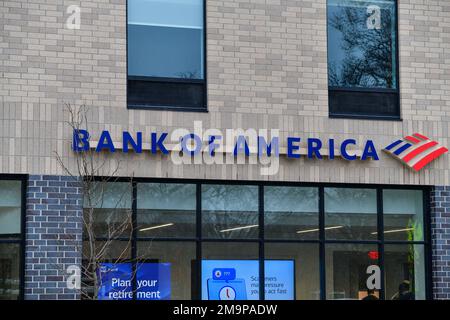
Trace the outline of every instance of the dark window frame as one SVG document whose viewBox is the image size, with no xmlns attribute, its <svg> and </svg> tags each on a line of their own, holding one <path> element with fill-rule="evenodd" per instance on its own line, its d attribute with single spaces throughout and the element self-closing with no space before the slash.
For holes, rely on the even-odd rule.
<svg viewBox="0 0 450 320">
<path fill-rule="evenodd" d="M 425 254 L 424 260 L 425 266 L 425 298 L 433 301 L 431 218 L 430 198 L 431 190 L 430 186 L 372 184 L 318 183 L 292 182 L 247 181 L 213 180 L 165 178 L 132 178 L 133 190 L 137 190 L 137 183 L 153 183 L 196 184 L 196 236 L 183 238 L 138 238 L 134 236 L 132 240 L 132 247 L 136 248 L 138 242 L 172 242 L 187 241 L 196 243 L 196 257 L 197 269 L 196 282 L 191 284 L 192 300 L 201 300 L 201 276 L 202 244 L 209 242 L 220 242 L 229 243 L 234 242 L 259 243 L 259 279 L 264 279 L 264 265 L 265 257 L 264 244 L 269 243 L 290 243 L 317 244 L 319 248 L 320 300 L 326 300 L 326 275 L 325 254 L 326 244 L 370 244 L 377 245 L 380 257 L 378 261 L 381 271 L 381 280 L 380 299 L 385 299 L 385 290 L 384 249 L 385 245 L 410 245 L 414 244 L 423 245 Z M 258 239 L 236 238 L 231 239 L 215 238 L 202 238 L 201 186 L 205 184 L 234 185 L 253 185 L 258 186 L 259 220 L 259 235 Z M 319 210 L 319 239 L 315 240 L 287 239 L 264 239 L 264 186 L 295 187 L 311 187 L 318 188 L 319 192 L 318 206 Z M 329 187 L 340 188 L 350 188 L 373 189 L 377 192 L 377 220 L 378 240 L 341 240 L 325 239 L 325 205 L 324 189 Z M 424 233 L 424 239 L 420 241 L 392 240 L 384 240 L 384 232 L 383 191 L 388 189 L 401 190 L 421 190 L 423 195 Z M 137 201 L 136 193 L 133 193 L 133 215 L 136 222 L 137 211 L 136 206 Z M 264 280 L 259 283 L 260 287 L 260 300 L 264 300 Z M 130 178 L 117 178 L 113 182 L 130 182 Z M 105 177 L 98 177 L 98 181 L 104 181 Z M 124 238 L 119 238 L 115 240 L 129 241 Z M 98 238 L 95 240 L 105 240 L 105 238 Z M 137 255 L 132 253 L 132 259 Z"/>
<path fill-rule="evenodd" d="M 144 110 L 154 110 L 192 112 L 208 112 L 207 78 L 207 0 L 203 0 L 203 75 L 203 79 L 192 79 L 161 77 L 129 76 L 128 73 L 128 61 L 129 57 L 128 48 L 128 2 L 131 0 L 126 0 L 126 71 L 127 75 L 126 98 L 127 109 Z M 190 86 L 202 85 L 202 90 L 203 106 L 182 106 L 183 102 L 181 100 L 181 105 L 151 104 L 142 104 L 130 103 L 129 99 L 130 87 L 129 80 L 133 81 L 148 82 L 152 82 L 171 85 L 178 84 L 181 86 L 192 85 Z"/>
<path fill-rule="evenodd" d="M 401 112 L 400 80 L 400 65 L 399 42 L 399 27 L 398 0 L 394 0 L 395 6 L 395 36 L 396 38 L 395 51 L 396 60 L 395 73 L 396 85 L 397 83 L 396 89 L 380 88 L 368 88 L 348 87 L 328 86 L 328 100 L 329 118 L 342 119 L 380 120 L 395 121 L 402 121 Z M 345 93 L 341 96 L 349 95 L 348 93 L 362 94 L 367 93 L 374 94 L 381 98 L 385 97 L 388 94 L 396 94 L 395 101 L 395 115 L 388 115 L 385 113 L 376 113 L 370 114 L 355 112 L 333 112 L 331 104 L 331 94 Z M 326 12 L 327 20 L 327 26 L 326 30 L 327 34 L 327 47 L 329 38 L 328 29 L 328 0 L 327 1 L 327 8 Z M 328 74 L 328 57 L 329 53 L 327 49 L 327 76 Z M 370 101 L 366 99 L 363 103 Z M 328 75 L 327 77 L 327 83 L 328 81 Z"/>
<path fill-rule="evenodd" d="M 0 174 L 0 180 L 17 181 L 21 181 L 21 209 L 20 226 L 21 234 L 8 234 L 0 236 L 0 244 L 18 244 L 20 247 L 19 276 L 19 293 L 18 300 L 24 300 L 25 294 L 25 260 L 26 254 L 25 250 L 26 244 L 26 193 L 28 182 L 28 175 L 4 174 Z"/>
</svg>

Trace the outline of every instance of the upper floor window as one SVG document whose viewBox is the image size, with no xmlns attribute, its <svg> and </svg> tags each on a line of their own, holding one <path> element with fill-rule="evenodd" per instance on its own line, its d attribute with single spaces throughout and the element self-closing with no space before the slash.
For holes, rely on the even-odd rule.
<svg viewBox="0 0 450 320">
<path fill-rule="evenodd" d="M 204 46 L 204 0 L 128 0 L 128 107 L 154 107 L 180 109 L 206 109 L 205 93 Z"/>
<path fill-rule="evenodd" d="M 361 117 L 399 118 L 398 54 L 397 49 L 397 6 L 395 0 L 328 0 L 328 75 L 330 116 Z"/>
</svg>

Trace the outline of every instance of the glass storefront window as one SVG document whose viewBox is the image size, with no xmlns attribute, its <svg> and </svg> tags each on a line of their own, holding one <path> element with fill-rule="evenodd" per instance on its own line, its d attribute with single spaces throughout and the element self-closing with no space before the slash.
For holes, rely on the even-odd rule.
<svg viewBox="0 0 450 320">
<path fill-rule="evenodd" d="M 326 247 L 326 256 L 325 260 L 326 270 L 326 298 L 331 300 L 335 299 L 340 300 L 349 300 L 378 299 L 379 297 L 379 282 L 377 286 L 376 280 L 373 275 L 379 267 L 378 256 L 378 249 L 377 245 L 347 244 L 328 244 Z"/>
<path fill-rule="evenodd" d="M 23 195 L 22 190 L 22 181 L 18 180 L 0 180 L 0 300 L 18 300 L 21 296 L 21 254 L 22 250 L 21 246 L 22 232 L 22 199 Z"/>
<path fill-rule="evenodd" d="M 82 282 L 81 298 L 89 300 L 93 299 L 106 300 L 110 300 L 107 293 L 114 291 L 131 291 L 131 288 L 121 288 L 119 290 L 112 285 L 112 273 L 106 274 L 100 272 L 106 265 L 110 269 L 120 269 L 120 272 L 124 273 L 123 269 L 128 267 L 129 270 L 128 275 L 123 274 L 115 277 L 116 279 L 127 280 L 131 277 L 131 267 L 129 267 L 132 256 L 131 251 L 131 241 L 126 241 L 112 240 L 110 241 L 83 241 L 82 262 L 83 265 L 81 274 Z M 96 282 L 98 290 L 95 290 Z"/>
<path fill-rule="evenodd" d="M 386 299 L 399 300 L 422 300 L 426 299 L 425 274 L 425 251 L 423 245 L 408 244 L 402 245 L 385 245 L 385 256 L 384 261 L 385 265 Z"/>
<path fill-rule="evenodd" d="M 154 298 L 151 294 L 154 292 L 158 298 L 165 300 L 188 300 L 195 299 L 194 292 L 191 280 L 196 278 L 196 246 L 195 242 L 178 242 L 172 241 L 168 242 L 154 241 L 138 241 L 137 250 L 137 274 L 138 278 L 157 281 L 152 285 L 145 285 L 142 281 L 140 287 L 138 284 L 137 299 Z M 151 290 L 153 286 L 155 289 Z"/>
<path fill-rule="evenodd" d="M 131 260 L 131 249 L 132 245 L 131 240 L 127 241 L 128 240 L 119 241 L 121 240 L 112 240 L 110 241 L 96 241 L 92 242 L 93 247 L 91 252 L 90 242 L 86 241 L 83 242 L 83 259 L 87 261 L 91 256 L 91 255 L 95 255 L 97 260 L 102 262 L 117 263 Z"/>
<path fill-rule="evenodd" d="M 318 210 L 318 188 L 282 187 L 274 186 L 274 187 L 264 187 L 264 207 L 265 215 L 264 219 L 266 239 L 318 239 L 319 234 L 318 221 L 319 223 Z"/>
<path fill-rule="evenodd" d="M 420 190 L 383 190 L 384 233 L 385 240 L 419 241 L 424 240 L 424 228 L 423 205 L 423 192 Z"/>
<path fill-rule="evenodd" d="M 258 214 L 258 186 L 232 185 L 202 185 L 202 230 L 204 238 L 240 239 L 257 238 L 259 229 Z"/>
<path fill-rule="evenodd" d="M 336 188 L 325 188 L 325 229 L 326 239 L 364 240 L 377 240 L 377 209 L 376 190 L 372 189 Z"/>
<path fill-rule="evenodd" d="M 15 300 L 19 299 L 20 293 L 20 244 L 10 243 L 0 243 L 0 300 Z"/>
<path fill-rule="evenodd" d="M 275 260 L 279 261 L 294 262 L 293 274 L 283 274 L 282 270 L 278 270 L 275 274 L 269 272 L 272 270 L 265 270 L 266 286 L 266 299 L 270 298 L 267 291 L 274 290 L 279 296 L 286 297 L 280 293 L 285 293 L 289 288 L 290 280 L 295 278 L 294 291 L 294 298 L 297 300 L 316 300 L 320 299 L 320 275 L 319 252 L 319 248 L 318 244 L 293 243 L 265 243 L 265 257 L 266 261 Z"/>
<path fill-rule="evenodd" d="M 196 219 L 196 186 L 193 184 L 175 184 L 153 183 L 139 183 L 137 186 L 137 209 L 138 237 L 143 237 L 147 238 L 160 237 L 180 238 L 195 237 L 196 231 L 195 225 Z"/>
<path fill-rule="evenodd" d="M 165 299 L 256 300 L 260 298 L 260 264 L 264 263 L 265 300 L 312 300 L 321 298 L 346 300 L 389 299 L 424 299 L 426 295 L 424 222 L 425 214 L 423 199 L 425 191 L 399 189 L 324 187 L 324 209 L 320 213 L 319 200 L 320 187 L 242 185 L 222 184 L 121 182 L 116 185 L 106 184 L 90 197 L 91 203 L 95 219 L 95 251 L 102 264 L 94 263 L 107 279 L 117 274 L 127 280 L 137 280 L 134 293 L 129 285 L 123 291 L 112 292 L 107 281 L 97 295 L 102 298 L 112 294 L 124 299 L 160 300 Z M 131 228 L 105 246 L 109 230 L 129 218 L 134 218 L 136 230 Z M 378 212 L 383 214 L 385 242 L 378 242 Z M 83 263 L 87 262 L 90 246 L 85 236 Z M 259 224 L 260 214 L 264 215 L 264 238 L 260 233 Z M 322 293 L 320 273 L 324 268 L 326 290 Z M 264 192 L 264 212 L 260 212 L 259 193 Z M 382 193 L 382 208 L 378 207 L 377 192 Z M 324 260 L 321 260 L 321 244 L 324 245 Z M 197 198 L 201 201 L 201 212 L 197 210 Z M 384 274 L 381 274 L 380 261 L 384 261 Z M 136 192 L 135 207 L 132 196 L 133 187 Z M 133 266 L 137 267 L 136 275 L 131 275 Z M 325 223 L 319 226 L 321 215 Z"/>
<path fill-rule="evenodd" d="M 91 222 L 93 227 L 88 229 L 94 232 L 95 237 L 106 237 L 114 239 L 120 237 L 130 237 L 132 230 L 132 213 L 131 209 L 132 197 L 132 184 L 128 182 L 98 182 L 93 184 L 92 189 L 84 196 L 84 221 L 83 226 L 86 232 L 87 227 Z"/>
</svg>

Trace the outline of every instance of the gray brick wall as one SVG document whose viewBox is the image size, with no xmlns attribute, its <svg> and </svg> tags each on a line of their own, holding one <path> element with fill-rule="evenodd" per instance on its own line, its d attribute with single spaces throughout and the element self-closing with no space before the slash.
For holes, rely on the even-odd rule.
<svg viewBox="0 0 450 320">
<path fill-rule="evenodd" d="M 72 132 L 67 124 L 69 118 L 64 109 L 65 102 L 78 106 L 84 104 L 90 108 L 89 118 L 91 135 L 98 136 L 103 129 L 110 129 L 114 140 L 119 140 L 122 131 L 171 132 L 179 128 L 192 129 L 194 120 L 201 120 L 205 128 L 255 128 L 280 129 L 280 135 L 342 140 L 352 137 L 373 139 L 377 146 L 382 147 L 403 136 L 418 131 L 450 146 L 450 68 L 449 31 L 450 11 L 449 0 L 399 0 L 400 85 L 402 121 L 391 122 L 348 119 L 329 119 L 328 114 L 327 48 L 326 0 L 272 0 L 208 0 L 206 9 L 208 113 L 156 111 L 127 109 L 126 18 L 126 0 L 1 0 L 0 5 L 0 154 L 1 172 L 61 175 L 65 174 L 53 154 L 56 150 L 68 165 L 75 165 L 74 155 L 70 150 Z M 119 153 L 107 157 L 113 161 L 121 160 L 122 165 L 118 176 L 159 177 L 257 180 L 428 185 L 450 185 L 450 157 L 443 157 L 419 173 L 415 173 L 384 154 L 379 154 L 383 161 L 349 164 L 345 161 L 334 161 L 332 167 L 328 162 L 314 161 L 299 162 L 282 159 L 282 168 L 276 176 L 262 177 L 255 166 L 214 166 L 174 165 L 164 157 L 143 154 L 121 158 Z M 67 7 L 74 4 L 81 6 L 81 28 L 77 30 L 66 29 Z"/>
<path fill-rule="evenodd" d="M 39 299 L 79 299 L 79 294 L 76 290 L 68 289 L 66 283 L 67 277 L 66 270 L 69 265 L 81 265 L 82 227 L 82 191 L 80 182 L 71 177 L 31 175 L 28 182 L 27 193 L 26 224 L 25 288 L 25 299 L 34 300 Z"/>
<path fill-rule="evenodd" d="M 438 186 L 433 188 L 431 195 L 431 213 L 433 256 L 433 290 L 435 299 L 450 299 L 450 187 Z"/>
</svg>

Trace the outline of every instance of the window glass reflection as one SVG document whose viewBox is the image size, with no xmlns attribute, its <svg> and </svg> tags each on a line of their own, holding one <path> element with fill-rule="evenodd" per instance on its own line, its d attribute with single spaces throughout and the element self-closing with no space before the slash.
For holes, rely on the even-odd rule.
<svg viewBox="0 0 450 320">
<path fill-rule="evenodd" d="M 88 300 L 97 299 L 104 300 L 108 295 L 105 289 L 109 287 L 111 292 L 112 285 L 111 282 L 111 277 L 99 277 L 102 267 L 107 265 L 112 268 L 128 270 L 127 274 L 117 276 L 118 279 L 127 280 L 131 278 L 130 265 L 132 257 L 131 250 L 132 244 L 131 239 L 128 241 L 121 241 L 115 240 L 109 241 L 83 241 L 82 252 L 82 269 L 81 274 L 82 280 L 81 300 Z M 122 288 L 116 291 L 132 291 L 128 288 Z"/>
<path fill-rule="evenodd" d="M 423 224 L 424 220 L 423 215 L 423 194 L 421 190 L 383 190 L 384 233 L 385 240 L 421 241 L 424 239 L 424 228 Z"/>
<path fill-rule="evenodd" d="M 376 190 L 372 189 L 333 188 L 325 188 L 325 233 L 327 239 L 369 240 L 377 240 L 377 211 Z"/>
<path fill-rule="evenodd" d="M 0 234 L 21 234 L 21 201 L 22 197 L 21 186 L 21 181 L 0 181 Z"/>
<path fill-rule="evenodd" d="M 177 184 L 143 183 L 137 185 L 137 211 L 138 237 L 179 237 L 183 238 L 190 237 L 195 237 L 196 227 L 195 229 L 196 213 L 196 186 L 192 184 Z"/>
<path fill-rule="evenodd" d="M 85 236 L 88 225 L 93 224 L 89 229 L 93 233 L 95 237 L 106 237 L 110 239 L 114 239 L 120 237 L 131 237 L 132 227 L 132 212 L 131 208 L 132 196 L 132 187 L 131 183 L 125 182 L 102 182 L 100 181 L 93 184 L 89 191 L 85 194 L 84 201 L 84 222 L 83 224 Z"/>
<path fill-rule="evenodd" d="M 146 263 L 158 264 L 169 271 L 165 275 L 161 266 L 159 277 L 154 276 L 154 279 L 159 280 L 160 291 L 165 293 L 165 300 L 189 300 L 195 298 L 192 294 L 191 280 L 196 278 L 196 269 L 195 265 L 196 249 L 195 242 L 172 242 L 144 241 L 138 241 L 138 271 L 140 267 L 144 274 L 147 267 Z"/>
<path fill-rule="evenodd" d="M 425 253 L 424 246 L 412 244 L 408 245 L 402 245 L 385 245 L 384 250 L 384 254 L 386 286 L 386 299 L 397 300 L 423 300 L 426 298 L 425 293 Z"/>
<path fill-rule="evenodd" d="M 20 244 L 6 243 L 0 243 L 0 300 L 15 300 L 19 299 L 20 289 Z"/>
<path fill-rule="evenodd" d="M 208 238 L 258 238 L 258 186 L 232 185 L 202 185 L 202 223 L 203 237 Z"/>
<path fill-rule="evenodd" d="M 192 79 L 204 79 L 203 60 L 203 0 L 128 0 L 128 76 L 137 76 Z"/>
<path fill-rule="evenodd" d="M 318 239 L 319 232 L 318 225 L 318 188 L 279 187 L 264 187 L 265 237 L 268 239 Z"/>
<path fill-rule="evenodd" d="M 131 252 L 132 244 L 131 240 L 124 240 L 98 241 L 90 242 L 86 240 L 83 243 L 83 258 L 87 262 L 91 261 L 92 262 L 96 260 L 102 262 L 118 263 L 130 260 L 131 258 Z"/>
<path fill-rule="evenodd" d="M 408 245 L 385 245 L 385 260 L 386 299 L 399 300 L 423 300 L 426 298 L 425 277 L 425 253 L 423 245 L 418 245 L 410 244 Z"/>
<path fill-rule="evenodd" d="M 326 246 L 326 279 L 327 299 L 348 300 L 375 300 L 379 299 L 380 280 L 378 249 L 377 245 L 343 244 L 330 244 Z"/>
<path fill-rule="evenodd" d="M 329 87 L 360 88 L 378 88 L 397 89 L 396 76 L 396 2 L 392 0 L 328 0 L 328 63 Z"/>
<path fill-rule="evenodd" d="M 0 183 L 0 300 L 16 300 L 20 298 L 21 272 L 20 273 L 21 249 L 21 231 L 22 209 L 22 182 L 15 180 L 1 180 Z"/>
<path fill-rule="evenodd" d="M 295 300 L 316 300 L 320 299 L 320 278 L 319 255 L 319 248 L 318 244 L 290 243 L 265 243 L 265 257 L 266 261 L 272 260 L 285 261 L 292 261 L 294 264 L 294 276 L 283 274 L 283 270 L 278 270 L 274 273 L 266 270 L 266 300 L 271 297 L 267 295 L 267 291 L 274 290 L 279 294 L 288 287 L 290 278 L 295 279 Z"/>
<path fill-rule="evenodd" d="M 83 244 L 83 263 L 86 268 L 90 254 L 96 254 L 99 261 L 126 268 L 133 261 L 143 266 L 143 276 L 154 277 L 160 272 L 164 273 L 164 299 L 233 299 L 238 300 L 259 299 L 259 264 L 265 257 L 265 294 L 267 300 L 320 299 L 320 284 L 319 237 L 318 215 L 319 187 L 264 186 L 264 239 L 259 239 L 259 185 L 201 184 L 201 226 L 196 225 L 197 188 L 195 184 L 167 183 L 137 183 L 137 239 L 121 235 L 121 241 L 95 241 L 93 253 L 87 240 Z M 324 192 L 326 293 L 326 299 L 376 300 L 380 297 L 381 277 L 379 265 L 380 257 L 377 233 L 377 189 L 340 188 L 325 187 Z M 384 243 L 385 298 L 400 300 L 426 299 L 424 244 Z M 384 240 L 423 241 L 423 223 L 424 219 L 423 192 L 419 190 L 383 189 Z M 126 213 L 131 211 L 132 193 L 131 183 L 104 183 L 96 185 L 95 191 L 85 198 L 85 210 L 94 209 L 96 237 L 108 237 L 108 230 L 126 219 Z M 202 228 L 201 243 L 169 239 L 152 239 L 160 237 L 197 237 L 197 226 Z M 197 244 L 201 245 L 202 261 L 196 262 Z M 91 282 L 84 280 L 91 295 L 96 294 Z M 264 241 L 264 258 L 260 256 L 260 241 Z M 137 240 L 137 254 L 133 256 L 132 244 Z M 221 292 L 225 280 L 228 284 L 228 291 Z M 11 276 L 1 272 L 4 280 Z M 231 278 L 223 279 L 222 272 Z M 147 290 L 141 294 L 154 294 Z M 0 266 L 0 271 L 10 269 Z"/>
</svg>

